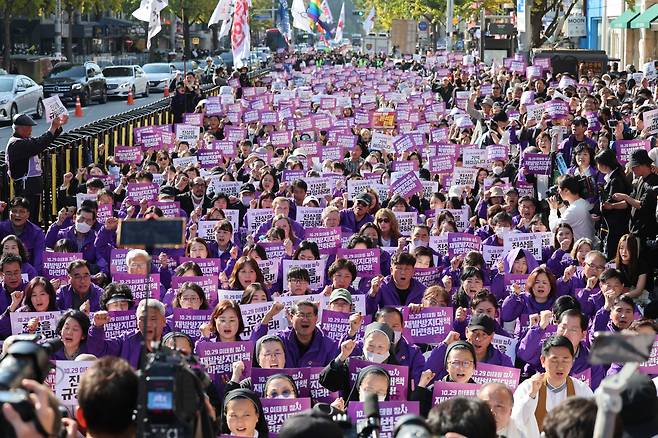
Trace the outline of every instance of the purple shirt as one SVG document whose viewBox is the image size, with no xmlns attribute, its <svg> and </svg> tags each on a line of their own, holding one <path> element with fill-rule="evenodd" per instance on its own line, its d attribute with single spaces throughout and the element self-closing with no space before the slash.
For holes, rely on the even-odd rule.
<svg viewBox="0 0 658 438">
<path fill-rule="evenodd" d="M 294 220 L 289 218 L 292 230 L 295 236 L 298 240 L 303 240 L 305 235 L 305 231 L 301 224 Z M 256 231 L 255 235 L 256 241 L 258 237 L 263 236 L 272 228 L 272 224 L 273 220 L 269 218 L 269 220 L 260 225 Z"/>
<path fill-rule="evenodd" d="M 425 364 L 425 369 L 431 369 L 435 374 L 433 381 L 442 380 L 447 375 L 447 371 L 445 367 L 445 358 L 448 345 L 441 343 L 438 347 L 432 350 Z M 497 349 L 492 344 L 488 348 L 486 358 L 479 362 L 506 367 L 513 367 L 513 365 L 510 358 Z"/>
<path fill-rule="evenodd" d="M 89 335 L 87 341 L 87 349 L 89 353 L 98 357 L 109 356 L 116 356 L 125 359 L 133 368 L 137 369 L 139 364 L 144 340 L 141 332 L 137 331 L 120 336 L 109 340 L 105 338 L 104 328 L 92 325 L 89 330 Z"/>
<path fill-rule="evenodd" d="M 299 342 L 293 329 L 288 329 L 277 333 L 277 335 L 283 342 L 286 354 L 286 368 L 315 367 L 324 367 L 337 357 L 339 350 L 337 343 L 323 334 L 319 328 L 316 328 L 311 343 L 308 347 L 305 352 L 301 351 Z M 250 339 L 255 343 L 262 337 L 267 334 L 267 326 L 260 324 L 253 332 Z"/>
<path fill-rule="evenodd" d="M 96 239 L 96 233 L 92 230 L 85 234 L 82 244 L 79 243 L 74 225 L 67 228 L 60 228 L 57 223 L 53 223 L 49 228 L 45 238 L 47 247 L 53 248 L 56 243 L 59 239 L 66 239 L 72 241 L 78 247 L 78 251 L 82 253 L 84 259 L 90 263 L 96 263 L 97 261 L 95 241 Z"/>
<path fill-rule="evenodd" d="M 65 310 L 73 308 L 73 294 L 75 294 L 71 285 L 66 285 L 59 288 L 56 293 L 57 307 L 62 310 Z M 96 312 L 101 310 L 100 305 L 100 299 L 104 291 L 99 287 L 92 283 L 86 299 L 90 301 L 90 312 Z"/>
<path fill-rule="evenodd" d="M 395 306 L 393 307 L 405 306 L 411 303 L 420 304 L 426 288 L 422 283 L 412 278 L 410 284 L 406 298 L 403 303 L 394 282 L 392 276 L 386 276 L 382 282 L 378 293 L 373 297 L 366 295 L 366 313 L 373 314 L 380 308 L 388 306 Z"/>
<path fill-rule="evenodd" d="M 358 232 L 361 227 L 365 224 L 369 222 L 373 222 L 375 220 L 371 214 L 366 214 L 362 219 L 357 221 L 353 209 L 344 209 L 340 211 L 340 220 L 339 224 L 343 232 L 349 232 L 354 233 Z"/>
<path fill-rule="evenodd" d="M 29 221 L 27 221 L 23 228 L 21 234 L 17 236 L 25 246 L 29 255 L 29 261 L 37 270 L 41 269 L 43 254 L 45 251 L 45 234 L 41 228 Z M 0 240 L 4 239 L 7 236 L 12 234 L 16 235 L 10 220 L 0 222 Z"/>
</svg>

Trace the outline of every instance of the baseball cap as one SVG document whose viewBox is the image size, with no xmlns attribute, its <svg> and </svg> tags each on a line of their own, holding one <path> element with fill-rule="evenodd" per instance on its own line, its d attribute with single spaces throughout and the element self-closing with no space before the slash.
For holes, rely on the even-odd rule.
<svg viewBox="0 0 658 438">
<path fill-rule="evenodd" d="M 240 193 L 245 193 L 245 192 L 249 193 L 253 193 L 256 191 L 254 185 L 250 183 L 244 183 L 246 184 L 242 184 L 240 188 Z"/>
<path fill-rule="evenodd" d="M 176 188 L 172 186 L 166 185 L 161 187 L 159 192 L 161 195 L 170 196 L 174 197 L 178 195 L 178 192 Z"/>
<path fill-rule="evenodd" d="M 29 115 L 23 114 L 19 114 L 14 116 L 13 121 L 13 125 L 16 126 L 34 126 L 37 124 Z"/>
<path fill-rule="evenodd" d="M 331 294 L 328 302 L 331 303 L 339 299 L 345 300 L 347 302 L 351 305 L 352 303 L 352 299 L 351 294 L 347 289 L 343 288 L 338 288 L 333 290 Z"/>
<path fill-rule="evenodd" d="M 369 206 L 371 204 L 372 200 L 371 196 L 369 194 L 365 193 L 359 193 L 355 198 L 355 202 L 362 202 Z"/>
<path fill-rule="evenodd" d="M 492 318 L 485 314 L 476 314 L 471 316 L 470 323 L 469 321 L 468 328 L 471 330 L 481 330 L 490 335 L 494 333 L 495 329 L 495 323 Z"/>
</svg>

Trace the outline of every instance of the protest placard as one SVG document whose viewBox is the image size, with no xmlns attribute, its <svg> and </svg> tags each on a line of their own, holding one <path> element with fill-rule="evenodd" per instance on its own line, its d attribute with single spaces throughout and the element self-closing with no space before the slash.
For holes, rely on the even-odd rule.
<svg viewBox="0 0 658 438">
<path fill-rule="evenodd" d="M 398 178 L 392 182 L 389 190 L 391 194 L 398 194 L 404 197 L 408 197 L 418 193 L 422 191 L 423 187 L 421 182 L 419 178 L 415 172 L 408 172 L 403 174 Z"/>
<path fill-rule="evenodd" d="M 410 342 L 426 344 L 438 344 L 443 341 L 447 333 L 452 330 L 453 312 L 452 308 L 440 307 L 426 307 L 417 312 L 409 312 L 407 317 L 404 322 L 405 330 L 409 332 Z"/>
<path fill-rule="evenodd" d="M 288 274 L 291 268 L 296 267 L 304 269 L 309 273 L 310 281 L 309 286 L 311 290 L 318 290 L 325 286 L 325 270 L 326 260 L 322 259 L 318 260 L 297 260 L 283 259 L 282 262 L 284 284 L 286 280 L 287 282 Z"/>
<path fill-rule="evenodd" d="M 222 269 L 222 263 L 220 259 L 212 258 L 201 258 L 179 257 L 179 264 L 182 264 L 186 262 L 193 262 L 199 266 L 204 276 L 218 276 Z"/>
<path fill-rule="evenodd" d="M 546 154 L 538 153 L 526 153 L 522 155 L 522 160 L 523 166 L 530 174 L 535 175 L 549 175 L 551 170 L 551 156 Z"/>
<path fill-rule="evenodd" d="M 476 397 L 481 385 L 476 383 L 461 383 L 442 381 L 435 381 L 434 384 L 432 398 L 434 406 L 444 401 L 457 397 L 476 398 Z"/>
<path fill-rule="evenodd" d="M 68 114 L 68 110 L 61 101 L 58 95 L 53 96 L 49 97 L 42 100 L 45 118 L 47 123 L 49 123 L 57 117 L 63 115 Z"/>
<path fill-rule="evenodd" d="M 520 369 L 511 367 L 507 367 L 489 364 L 482 362 L 478 362 L 472 377 L 475 382 L 481 385 L 493 382 L 504 384 L 513 391 L 518 387 L 520 378 Z"/>
<path fill-rule="evenodd" d="M 206 371 L 213 381 L 217 382 L 221 382 L 230 380 L 232 373 L 232 364 L 237 361 L 242 361 L 245 366 L 241 378 L 249 377 L 251 373 L 253 345 L 251 341 L 223 342 L 216 342 L 202 341 L 197 343 L 195 351 Z"/>
<path fill-rule="evenodd" d="M 199 310 L 191 309 L 173 308 L 173 331 L 182 332 L 186 334 L 195 341 L 200 337 L 200 326 L 204 323 L 208 323 L 213 310 Z"/>
<path fill-rule="evenodd" d="M 272 306 L 272 302 L 261 302 L 263 303 L 245 304 L 239 306 L 241 311 L 244 327 L 244 329 L 240 336 L 244 340 L 249 340 L 252 333 L 261 323 L 262 319 Z M 287 328 L 288 328 L 288 323 L 284 312 L 281 312 L 273 318 L 268 325 L 268 334 L 274 334 Z"/>
<path fill-rule="evenodd" d="M 106 339 L 111 339 L 134 333 L 137 328 L 137 324 L 136 309 L 130 309 L 132 310 L 118 311 L 112 311 L 108 312 L 109 317 L 109 321 L 103 326 Z"/>
<path fill-rule="evenodd" d="M 341 228 L 339 227 L 332 228 L 316 227 L 305 229 L 305 238 L 316 243 L 320 251 L 321 255 L 328 255 L 335 254 L 340 245 L 341 235 Z"/>
<path fill-rule="evenodd" d="M 528 250 L 538 262 L 541 262 L 542 258 L 543 241 L 542 236 L 539 236 L 534 233 L 507 232 L 503 235 L 503 239 L 505 252 L 511 251 L 512 249 L 519 248 Z"/>
<path fill-rule="evenodd" d="M 481 238 L 472 234 L 464 233 L 460 233 L 448 232 L 448 254 L 450 258 L 452 258 L 458 255 L 464 255 L 471 251 L 480 252 L 481 242 Z"/>
<path fill-rule="evenodd" d="M 94 361 L 58 360 L 55 363 L 55 384 L 54 393 L 57 398 L 68 411 L 71 419 L 75 413 L 75 409 L 78 405 L 78 390 L 82 374 L 90 367 L 94 364 Z"/>
<path fill-rule="evenodd" d="M 46 339 L 52 339 L 58 336 L 56 332 L 56 325 L 62 313 L 61 311 L 48 311 L 44 312 L 10 312 L 11 335 L 15 335 L 27 333 L 40 334 Z M 33 318 L 38 320 L 37 330 L 32 332 L 28 330 L 28 324 Z"/>
<path fill-rule="evenodd" d="M 251 209 L 251 208 L 247 210 L 246 217 L 248 232 L 253 233 L 257 230 L 259 226 L 273 218 L 273 212 L 271 208 L 265 209 Z"/>
<path fill-rule="evenodd" d="M 143 275 L 137 274 L 118 273 L 113 276 L 113 281 L 125 284 L 132 290 L 135 305 L 148 296 L 147 298 L 160 299 L 160 274 L 149 274 L 148 278 Z"/>
<path fill-rule="evenodd" d="M 43 253 L 43 261 L 42 268 L 44 276 L 49 280 L 54 279 L 68 279 L 68 265 L 75 260 L 82 259 L 82 253 L 71 253 L 51 252 L 47 251 Z"/>
<path fill-rule="evenodd" d="M 266 419 L 270 436 L 276 436 L 279 432 L 285 421 L 291 416 L 296 415 L 311 408 L 311 398 L 294 398 L 290 399 L 272 398 L 262 398 L 261 402 L 263 409 L 263 413 Z"/>
<path fill-rule="evenodd" d="M 380 248 L 368 249 L 351 249 L 341 248 L 337 250 L 337 259 L 342 258 L 352 261 L 355 265 L 357 269 L 357 276 L 365 278 L 371 278 L 381 274 L 380 252 Z"/>
<path fill-rule="evenodd" d="M 173 276 L 171 280 L 171 288 L 176 291 L 185 283 L 192 283 L 200 286 L 203 290 L 208 302 L 209 308 L 214 308 L 218 301 L 218 278 L 215 276 L 203 275 L 205 276 Z"/>
</svg>

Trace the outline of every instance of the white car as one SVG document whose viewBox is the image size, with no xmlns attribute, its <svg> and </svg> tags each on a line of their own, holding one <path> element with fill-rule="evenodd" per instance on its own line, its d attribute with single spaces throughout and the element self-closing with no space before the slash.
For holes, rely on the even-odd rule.
<svg viewBox="0 0 658 438">
<path fill-rule="evenodd" d="M 168 63 L 150 63 L 144 65 L 142 68 L 146 75 L 151 90 L 164 91 L 165 87 L 169 86 L 171 82 L 175 80 L 176 76 L 176 69 Z"/>
<path fill-rule="evenodd" d="M 30 114 L 35 114 L 36 119 L 43 117 L 44 112 L 43 97 L 44 99 L 43 87 L 39 85 L 30 78 L 23 75 L 0 75 L 0 121 L 11 121 L 14 115 L 21 113 Z"/>
<path fill-rule="evenodd" d="M 105 76 L 107 85 L 107 94 L 109 97 L 114 96 L 127 96 L 131 90 L 134 98 L 139 94 L 145 97 L 149 96 L 149 86 L 147 76 L 139 65 L 129 65 L 127 66 L 108 66 L 103 69 L 103 75 Z"/>
</svg>

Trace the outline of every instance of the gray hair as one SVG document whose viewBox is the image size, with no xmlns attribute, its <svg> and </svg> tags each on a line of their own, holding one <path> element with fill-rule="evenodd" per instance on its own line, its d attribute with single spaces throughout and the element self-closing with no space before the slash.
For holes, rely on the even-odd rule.
<svg viewBox="0 0 658 438">
<path fill-rule="evenodd" d="M 128 265 L 136 258 L 141 256 L 142 257 L 146 258 L 147 264 L 149 264 L 151 260 L 151 256 L 145 250 L 139 249 L 131 249 L 126 255 L 126 265 Z"/>
<path fill-rule="evenodd" d="M 142 299 L 139 303 L 135 314 L 139 317 L 141 315 L 145 312 L 146 308 L 153 309 L 159 311 L 164 318 L 166 312 L 164 304 L 158 300 L 152 298 L 148 299 Z"/>
</svg>

